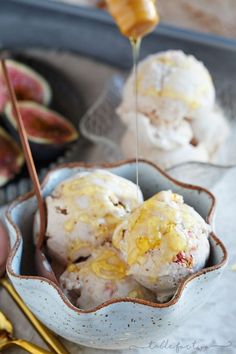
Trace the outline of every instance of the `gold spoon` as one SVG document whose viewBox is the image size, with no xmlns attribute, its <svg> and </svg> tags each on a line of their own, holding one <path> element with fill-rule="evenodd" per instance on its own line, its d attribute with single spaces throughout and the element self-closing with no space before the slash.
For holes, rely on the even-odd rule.
<svg viewBox="0 0 236 354">
<path fill-rule="evenodd" d="M 11 322 L 6 318 L 4 314 L 0 311 L 0 350 L 6 349 L 10 346 L 14 345 L 19 347 L 23 349 L 29 353 L 36 354 L 48 354 L 52 352 L 50 352 L 34 344 L 22 339 L 17 339 L 13 337 L 13 327 Z"/>
<path fill-rule="evenodd" d="M 39 334 L 47 344 L 55 353 L 60 354 L 69 354 L 69 353 L 62 343 L 54 336 L 52 332 L 45 327 L 33 314 L 28 308 L 10 283 L 8 279 L 4 277 L 6 262 L 9 250 L 8 235 L 6 230 L 2 222 L 0 220 L 0 285 L 4 287 L 7 292 L 8 292 L 15 302 L 35 328 Z"/>
</svg>

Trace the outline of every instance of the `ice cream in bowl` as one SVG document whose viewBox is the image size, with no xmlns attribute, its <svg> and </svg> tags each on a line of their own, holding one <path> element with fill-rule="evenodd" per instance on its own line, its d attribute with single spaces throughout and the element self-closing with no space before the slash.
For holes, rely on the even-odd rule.
<svg viewBox="0 0 236 354">
<path fill-rule="evenodd" d="M 7 222 L 11 244 L 11 250 L 7 265 L 7 273 L 15 288 L 32 311 L 46 326 L 59 335 L 76 343 L 96 348 L 117 349 L 146 345 L 153 339 L 157 340 L 169 334 L 187 318 L 191 312 L 203 305 L 213 293 L 227 260 L 227 252 L 223 244 L 214 233 L 213 217 L 215 206 L 215 198 L 211 193 L 203 188 L 184 184 L 173 179 L 151 162 L 144 160 L 139 161 L 139 189 L 135 184 L 136 168 L 134 159 L 99 166 L 74 163 L 61 165 L 48 173 L 42 185 L 47 214 L 47 224 L 45 246 L 52 264 L 57 265 L 58 285 L 36 274 L 34 268 L 34 240 L 33 233 L 37 234 L 37 203 L 33 194 L 29 193 L 13 202 L 7 212 Z"/>
</svg>

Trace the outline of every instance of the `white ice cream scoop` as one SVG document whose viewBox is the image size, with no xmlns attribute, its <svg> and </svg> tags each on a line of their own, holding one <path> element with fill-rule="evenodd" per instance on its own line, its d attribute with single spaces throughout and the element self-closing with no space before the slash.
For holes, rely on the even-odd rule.
<svg viewBox="0 0 236 354">
<path fill-rule="evenodd" d="M 213 107 L 215 99 L 215 91 L 211 76 L 203 63 L 197 60 L 194 56 L 185 54 L 181 51 L 168 50 L 170 51 L 162 52 L 149 56 L 138 65 L 138 75 L 137 79 L 138 91 L 138 111 L 147 114 L 152 113 L 161 119 L 169 122 L 178 121 L 186 117 L 193 118 L 201 111 L 206 109 L 211 110 Z M 125 84 L 123 92 L 123 98 L 120 106 L 117 112 L 122 116 L 123 112 L 134 111 L 135 104 L 134 97 L 134 73 L 132 73 Z"/>
<path fill-rule="evenodd" d="M 47 242 L 47 247 L 51 256 L 64 265 L 75 261 L 81 257 L 86 257 L 90 255 L 93 249 L 103 244 L 111 239 L 114 230 L 117 224 L 128 214 L 142 203 L 143 197 L 139 188 L 132 182 L 104 170 L 96 170 L 88 172 L 82 172 L 60 183 L 54 190 L 51 195 L 46 198 L 47 218 L 47 226 L 46 230 Z M 37 228 L 37 216 L 34 227 Z"/>
<path fill-rule="evenodd" d="M 210 159 L 214 158 L 214 154 L 217 153 L 218 148 L 222 145 L 229 135 L 230 131 L 229 126 L 223 112 L 219 107 L 215 107 L 214 110 L 210 111 L 201 112 L 198 117 L 191 122 L 193 133 L 196 140 L 204 144 L 209 154 Z"/>
<path fill-rule="evenodd" d="M 146 201 L 129 216 L 128 216 L 124 222 L 117 226 L 113 236 L 113 246 L 118 249 L 129 266 L 128 274 L 132 276 L 142 285 L 156 293 L 158 302 L 166 301 L 175 291 L 180 281 L 190 274 L 199 270 L 204 267 L 208 258 L 210 249 L 209 245 L 208 236 L 210 232 L 210 227 L 193 208 L 185 204 L 181 196 L 170 191 L 162 191 Z"/>
<path fill-rule="evenodd" d="M 150 145 L 159 149 L 170 151 L 190 143 L 193 137 L 192 129 L 189 122 L 183 120 L 180 122 L 169 123 L 165 122 L 159 120 L 154 122 L 150 118 L 150 116 L 145 115 L 141 113 L 138 113 L 139 135 L 142 145 L 146 140 L 146 145 Z M 122 117 L 123 122 L 127 125 L 127 130 L 136 135 L 136 124 L 135 120 L 136 116 L 135 112 L 131 111 L 123 114 Z M 130 141 L 128 145 L 131 145 Z"/>
<path fill-rule="evenodd" d="M 60 280 L 61 285 L 64 292 L 75 305 L 82 309 L 91 309 L 103 303 L 108 300 L 115 298 L 127 297 L 138 298 L 154 301 L 155 297 L 153 293 L 142 286 L 131 277 L 126 275 L 127 269 L 127 265 L 122 259 L 117 250 L 109 246 L 105 246 L 97 249 L 92 254 L 86 261 L 69 265 L 64 273 L 61 275 Z"/>
<path fill-rule="evenodd" d="M 194 145 L 190 142 L 193 137 L 192 128 L 188 122 L 184 120 L 175 124 L 168 124 L 164 123 L 157 125 L 152 124 L 147 116 L 139 113 L 138 115 L 139 129 L 139 156 L 150 160 L 162 167 L 167 168 L 177 164 L 192 161 L 200 161 L 204 162 L 208 161 L 208 152 L 204 144 L 200 142 L 196 145 Z M 136 138 L 136 133 L 134 125 L 135 123 L 135 116 L 133 112 L 130 112 L 123 115 L 124 120 L 129 121 L 127 129 L 122 138 L 121 145 L 122 152 L 126 158 L 134 157 L 136 152 L 136 148 L 134 143 Z"/>
</svg>

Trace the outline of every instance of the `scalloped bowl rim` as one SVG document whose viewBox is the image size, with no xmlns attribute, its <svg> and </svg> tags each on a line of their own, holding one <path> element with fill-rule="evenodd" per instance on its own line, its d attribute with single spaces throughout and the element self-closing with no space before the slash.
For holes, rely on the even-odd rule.
<svg viewBox="0 0 236 354">
<path fill-rule="evenodd" d="M 60 288 L 54 283 L 52 281 L 40 276 L 35 276 L 19 275 L 14 272 L 11 264 L 21 243 L 24 241 L 20 231 L 18 227 L 11 217 L 11 212 L 23 202 L 25 202 L 34 196 L 34 192 L 32 191 L 19 197 L 14 201 L 10 205 L 6 212 L 6 218 L 9 223 L 14 229 L 17 237 L 15 242 L 12 246 L 8 258 L 6 268 L 8 274 L 15 278 L 43 282 L 47 283 L 49 286 L 53 286 L 64 303 L 67 306 L 78 314 L 87 313 L 93 313 L 99 310 L 115 303 L 126 302 L 130 302 L 156 308 L 166 308 L 175 305 L 180 299 L 186 285 L 194 279 L 213 271 L 220 269 L 226 264 L 228 257 L 226 248 L 220 239 L 216 236 L 214 232 L 211 232 L 210 236 L 221 249 L 223 256 L 222 260 L 217 264 L 205 268 L 188 276 L 185 280 L 181 281 L 174 295 L 168 302 L 162 303 L 156 303 L 146 300 L 126 297 L 122 298 L 117 298 L 109 300 L 91 309 L 87 310 L 80 309 L 74 306 L 64 294 Z M 74 168 L 78 167 L 90 169 L 91 168 L 112 168 L 121 166 L 126 164 L 135 163 L 135 159 L 127 159 L 125 160 L 121 160 L 113 163 L 91 164 L 80 162 L 65 163 L 59 165 L 48 172 L 41 185 L 43 189 L 46 185 L 51 175 L 56 172 L 64 168 Z M 206 193 L 211 199 L 212 203 L 207 216 L 207 220 L 211 225 L 212 218 L 215 210 L 216 200 L 213 194 L 205 188 L 198 186 L 180 182 L 170 176 L 159 167 L 150 161 L 141 158 L 139 161 L 153 167 L 162 175 L 173 183 L 185 189 L 197 190 Z"/>
</svg>

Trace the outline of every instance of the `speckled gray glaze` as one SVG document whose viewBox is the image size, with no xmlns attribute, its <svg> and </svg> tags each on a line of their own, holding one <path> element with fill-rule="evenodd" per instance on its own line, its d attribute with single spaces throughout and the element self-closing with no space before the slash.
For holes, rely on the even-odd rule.
<svg viewBox="0 0 236 354">
<path fill-rule="evenodd" d="M 71 305 L 58 287 L 46 279 L 35 276 L 29 271 L 24 270 L 25 260 L 33 257 L 27 245 L 32 242 L 32 232 L 33 215 L 37 207 L 36 198 L 30 193 L 16 200 L 10 207 L 7 213 L 7 222 L 11 243 L 11 252 L 8 260 L 7 271 L 9 277 L 17 291 L 32 311 L 45 325 L 58 334 L 70 341 L 95 348 L 116 349 L 145 345 L 152 340 L 158 340 L 168 335 L 177 327 L 195 310 L 204 303 L 213 293 L 215 286 L 221 275 L 227 259 L 227 253 L 223 244 L 213 233 L 210 238 L 211 248 L 211 257 L 208 267 L 186 279 L 179 287 L 174 296 L 168 303 L 162 304 L 152 303 L 144 300 L 130 299 L 117 299 L 109 301 L 89 311 L 80 310 Z M 152 163 L 145 161 L 140 161 L 140 186 L 146 199 L 161 190 L 170 189 L 183 195 L 186 202 L 191 205 L 207 220 L 212 224 L 215 203 L 215 199 L 211 193 L 202 188 L 183 184 L 172 179 Z M 90 166 L 77 163 L 63 165 L 49 173 L 43 184 L 43 195 L 48 196 L 58 183 L 80 171 L 88 170 L 98 167 L 102 167 L 135 182 L 135 161 L 130 160 L 101 166 Z"/>
</svg>

